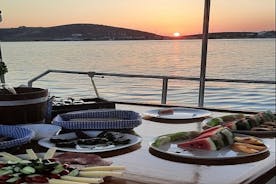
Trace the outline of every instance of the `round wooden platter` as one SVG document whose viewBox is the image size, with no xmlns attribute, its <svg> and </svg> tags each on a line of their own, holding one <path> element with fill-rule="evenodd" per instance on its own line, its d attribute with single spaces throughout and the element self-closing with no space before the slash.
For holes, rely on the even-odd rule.
<svg viewBox="0 0 276 184">
<path fill-rule="evenodd" d="M 161 147 L 156 147 L 151 144 L 155 141 L 150 142 L 149 152 L 153 155 L 163 159 L 172 161 L 192 164 L 207 165 L 230 165 L 246 163 L 255 162 L 266 158 L 271 154 L 267 148 L 265 150 L 255 153 L 251 154 L 243 153 L 236 152 L 231 149 L 231 146 L 228 146 L 216 151 L 200 150 L 185 150 L 176 146 L 179 143 L 186 140 L 180 141 L 170 142 L 160 146 Z"/>
<path fill-rule="evenodd" d="M 229 158 L 218 159 L 206 158 L 198 158 L 184 157 L 180 155 L 174 155 L 167 153 L 162 152 L 157 150 L 150 147 L 149 150 L 150 153 L 155 156 L 166 160 L 177 162 L 192 164 L 205 165 L 232 165 L 246 163 L 254 162 L 262 160 L 266 158 L 270 155 L 269 151 L 267 150 L 264 152 L 260 152 L 259 154 L 255 155 L 249 155 L 245 157 Z"/>
</svg>

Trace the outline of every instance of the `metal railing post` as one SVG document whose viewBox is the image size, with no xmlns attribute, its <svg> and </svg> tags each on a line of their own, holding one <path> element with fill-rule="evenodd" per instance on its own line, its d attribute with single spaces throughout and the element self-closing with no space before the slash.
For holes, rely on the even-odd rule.
<svg viewBox="0 0 276 184">
<path fill-rule="evenodd" d="M 162 95 L 161 104 L 166 104 L 167 99 L 167 95 L 168 83 L 168 79 L 169 78 L 165 77 L 163 79 L 162 91 Z"/>
<path fill-rule="evenodd" d="M 201 62 L 200 78 L 199 95 L 198 105 L 199 107 L 203 107 L 204 105 L 204 97 L 206 72 L 207 51 L 208 45 L 208 37 L 209 25 L 210 7 L 210 1 L 212 0 L 205 0 L 204 15 L 203 28 L 202 43 Z"/>
<path fill-rule="evenodd" d="M 88 75 L 90 77 L 94 90 L 97 97 L 98 98 L 100 98 L 96 85 L 94 80 L 93 79 L 93 78 L 95 74 L 95 72 L 89 72 Z"/>
</svg>

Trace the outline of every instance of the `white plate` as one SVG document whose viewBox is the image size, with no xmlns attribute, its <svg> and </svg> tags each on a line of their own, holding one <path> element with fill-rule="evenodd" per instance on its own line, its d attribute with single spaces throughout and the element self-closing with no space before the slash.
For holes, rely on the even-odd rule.
<svg viewBox="0 0 276 184">
<path fill-rule="evenodd" d="M 231 150 L 230 146 L 228 146 L 216 151 L 200 150 L 195 149 L 193 150 L 185 150 L 181 148 L 177 147 L 177 144 L 182 142 L 186 140 L 180 141 L 178 141 L 170 142 L 160 146 L 161 147 L 156 147 L 152 145 L 157 137 L 150 142 L 150 147 L 155 150 L 162 153 L 173 156 L 181 157 L 189 159 L 204 159 L 219 160 L 223 161 L 225 159 L 246 158 L 245 157 L 262 154 L 268 151 L 267 147 L 265 150 L 255 153 L 251 154 L 236 152 L 232 150 Z M 238 136 L 245 136 L 247 135 L 238 134 Z"/>
<path fill-rule="evenodd" d="M 55 144 L 51 143 L 48 138 L 41 139 L 38 143 L 40 145 L 47 148 L 55 147 L 58 149 L 56 150 L 72 152 L 91 153 L 97 153 L 101 152 L 112 151 L 121 149 L 126 148 L 132 146 L 141 142 L 141 137 L 130 134 L 127 134 L 121 133 L 125 135 L 127 139 L 130 139 L 130 143 L 129 144 L 121 145 L 108 146 L 104 147 L 90 148 L 66 148 L 56 147 Z M 64 139 L 72 139 L 76 137 L 75 133 L 68 133 L 64 134 L 61 134 L 53 137 L 53 138 Z M 103 131 L 82 131 L 86 134 L 90 136 L 95 136 L 102 132 Z"/>
<path fill-rule="evenodd" d="M 205 110 L 189 108 L 167 108 L 167 109 L 173 110 L 173 113 L 171 114 L 159 114 L 159 111 L 161 110 L 165 110 L 165 109 L 161 109 L 150 110 L 144 113 L 145 116 L 149 116 L 150 117 L 163 119 L 172 120 L 184 120 L 200 118 L 206 117 L 212 114 L 210 113 L 212 112 Z"/>
</svg>

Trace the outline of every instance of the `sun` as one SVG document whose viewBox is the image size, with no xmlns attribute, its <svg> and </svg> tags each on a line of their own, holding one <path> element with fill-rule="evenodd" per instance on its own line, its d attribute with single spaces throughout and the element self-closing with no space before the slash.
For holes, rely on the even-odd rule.
<svg viewBox="0 0 276 184">
<path fill-rule="evenodd" d="M 178 32 L 174 32 L 173 35 L 175 37 L 179 37 L 180 35 L 180 33 Z"/>
</svg>

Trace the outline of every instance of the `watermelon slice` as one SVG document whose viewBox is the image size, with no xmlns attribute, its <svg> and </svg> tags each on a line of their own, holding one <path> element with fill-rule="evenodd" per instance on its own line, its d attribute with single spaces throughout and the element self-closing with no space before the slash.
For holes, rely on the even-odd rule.
<svg viewBox="0 0 276 184">
<path fill-rule="evenodd" d="M 196 139 L 189 141 L 181 143 L 180 142 L 177 146 L 183 149 L 194 149 L 211 150 L 217 150 L 217 148 L 215 144 L 212 140 L 211 138 L 205 138 L 201 139 Z"/>
<path fill-rule="evenodd" d="M 218 125 L 213 127 L 212 127 L 205 130 L 200 133 L 200 135 L 211 132 L 215 131 L 223 126 L 219 125 Z"/>
</svg>

